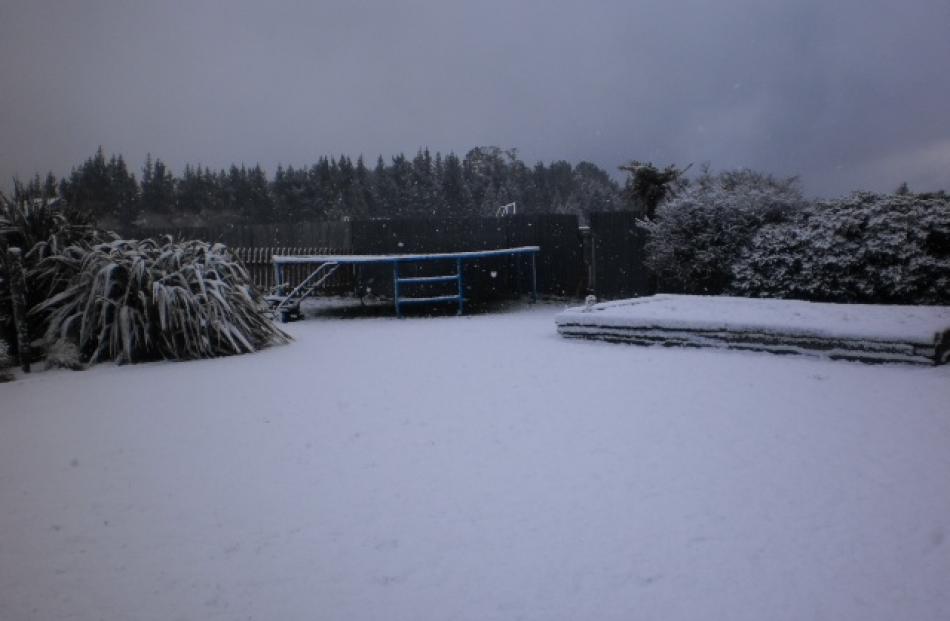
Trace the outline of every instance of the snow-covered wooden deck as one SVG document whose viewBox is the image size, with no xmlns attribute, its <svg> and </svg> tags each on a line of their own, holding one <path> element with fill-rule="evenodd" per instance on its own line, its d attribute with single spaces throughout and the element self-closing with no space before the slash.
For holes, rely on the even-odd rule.
<svg viewBox="0 0 950 621">
<path fill-rule="evenodd" d="M 562 336 L 646 345 L 709 347 L 763 351 L 781 354 L 806 354 L 868 362 L 899 362 L 921 364 L 943 364 L 950 358 L 950 307 L 827 304 L 801 301 L 702 296 L 658 295 L 569 309 L 556 317 L 557 330 Z"/>
</svg>

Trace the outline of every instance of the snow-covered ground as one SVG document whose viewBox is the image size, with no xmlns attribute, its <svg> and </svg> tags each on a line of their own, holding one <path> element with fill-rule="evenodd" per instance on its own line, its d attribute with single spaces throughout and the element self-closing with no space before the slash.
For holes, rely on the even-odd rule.
<svg viewBox="0 0 950 621">
<path fill-rule="evenodd" d="M 0 386 L 0 619 L 281 619 L 414 620 L 433 619 L 947 619 L 950 608 L 950 367 L 877 366 L 750 353 L 629 347 L 559 338 L 554 327 L 555 305 L 468 317 L 314 319 L 287 326 L 298 340 L 257 354 L 218 360 L 42 372 Z"/>
</svg>

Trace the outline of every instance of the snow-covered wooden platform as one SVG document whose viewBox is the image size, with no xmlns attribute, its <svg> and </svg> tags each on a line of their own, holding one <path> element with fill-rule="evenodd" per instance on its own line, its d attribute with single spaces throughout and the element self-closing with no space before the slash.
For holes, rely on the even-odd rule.
<svg viewBox="0 0 950 621">
<path fill-rule="evenodd" d="M 763 351 L 781 354 L 810 354 L 836 359 L 924 364 L 944 364 L 950 357 L 950 307 L 827 304 L 802 301 L 678 295 L 657 295 L 569 309 L 555 317 L 558 331 L 562 336 L 646 345 L 709 347 Z"/>
</svg>

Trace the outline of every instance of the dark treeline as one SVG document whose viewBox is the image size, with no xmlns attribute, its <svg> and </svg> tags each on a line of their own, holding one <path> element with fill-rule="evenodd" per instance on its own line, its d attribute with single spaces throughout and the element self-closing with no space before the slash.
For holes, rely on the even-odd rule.
<svg viewBox="0 0 950 621">
<path fill-rule="evenodd" d="M 26 183 L 17 183 L 17 199 L 61 197 L 74 206 L 88 211 L 101 222 L 124 226 L 139 224 L 151 226 L 286 222 L 320 219 L 412 217 L 459 217 L 494 215 L 499 206 L 515 202 L 519 213 L 561 212 L 585 216 L 592 212 L 617 210 L 625 206 L 620 186 L 602 169 L 587 161 L 574 165 L 565 161 L 527 166 L 514 151 L 491 147 L 476 147 L 460 158 L 452 152 L 445 156 L 422 148 L 412 159 L 401 154 L 386 161 L 381 156 L 370 166 L 360 157 L 324 157 L 309 167 L 278 166 L 271 178 L 260 166 L 232 165 L 229 169 L 216 171 L 202 166 L 187 165 L 178 177 L 160 159 L 149 156 L 138 178 L 119 154 L 106 158 L 102 148 L 60 181 L 51 173 L 44 179 L 38 175 Z"/>
</svg>

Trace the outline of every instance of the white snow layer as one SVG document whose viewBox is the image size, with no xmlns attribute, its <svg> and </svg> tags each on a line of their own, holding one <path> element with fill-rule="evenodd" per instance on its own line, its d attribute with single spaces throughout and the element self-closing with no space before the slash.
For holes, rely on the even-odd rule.
<svg viewBox="0 0 950 621">
<path fill-rule="evenodd" d="M 819 303 L 791 300 L 759 299 L 718 296 L 675 295 L 662 294 L 653 296 L 595 304 L 590 309 L 572 308 L 557 316 L 556 323 L 590 326 L 657 327 L 679 329 L 740 331 L 878 341 L 896 341 L 933 346 L 935 334 L 950 330 L 950 306 L 903 306 Z"/>
<path fill-rule="evenodd" d="M 873 366 L 710 350 L 633 348 L 561 339 L 553 330 L 554 307 L 541 305 L 528 310 L 458 318 L 311 320 L 286 326 L 298 340 L 257 354 L 216 360 L 42 372 L 0 386 L 0 619 L 502 620 L 760 619 L 950 619 L 950 367 Z"/>
<path fill-rule="evenodd" d="M 540 246 L 522 246 L 500 249 L 491 249 L 450 253 L 420 253 L 353 255 L 275 255 L 271 257 L 274 264 L 288 264 L 337 263 L 348 264 L 379 263 L 396 261 L 405 262 L 483 258 L 536 253 L 540 251 Z"/>
</svg>

